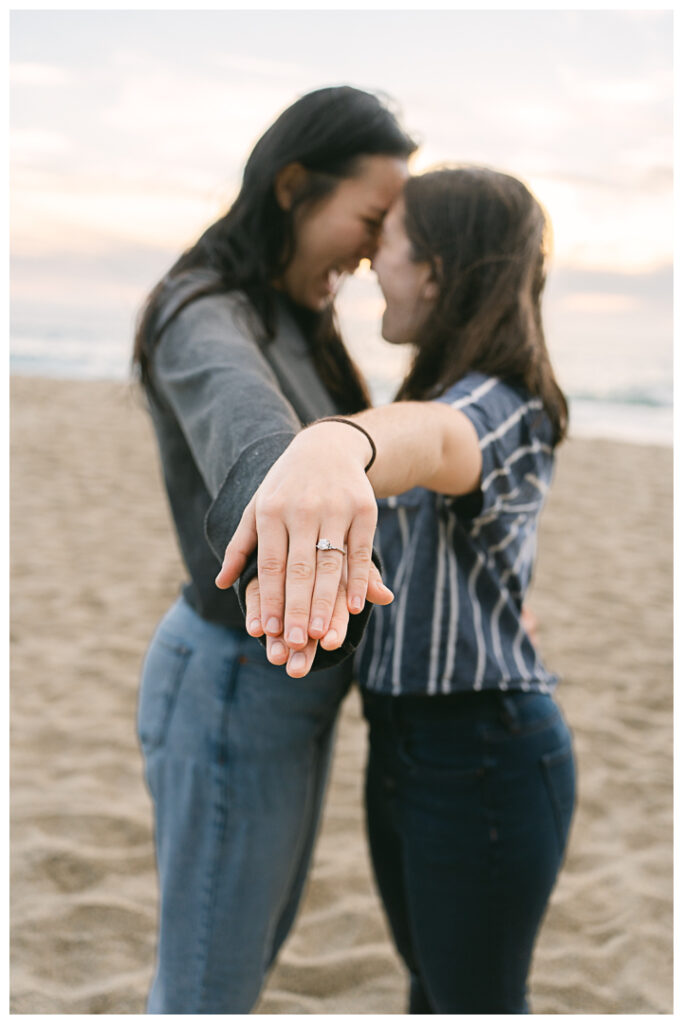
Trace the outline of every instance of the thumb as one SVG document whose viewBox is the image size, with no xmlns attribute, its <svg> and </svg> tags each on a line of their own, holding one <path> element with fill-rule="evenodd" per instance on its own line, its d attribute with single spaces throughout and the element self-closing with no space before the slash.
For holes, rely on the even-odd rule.
<svg viewBox="0 0 683 1024">
<path fill-rule="evenodd" d="M 372 603 L 379 605 L 389 605 L 394 599 L 394 594 L 382 581 L 379 571 L 373 562 L 370 569 L 368 580 L 367 599 Z"/>
<path fill-rule="evenodd" d="M 221 589 L 226 589 L 235 583 L 244 569 L 250 555 L 256 548 L 258 540 L 254 504 L 253 498 L 245 509 L 239 524 L 226 548 L 222 566 L 215 580 L 216 586 Z"/>
</svg>

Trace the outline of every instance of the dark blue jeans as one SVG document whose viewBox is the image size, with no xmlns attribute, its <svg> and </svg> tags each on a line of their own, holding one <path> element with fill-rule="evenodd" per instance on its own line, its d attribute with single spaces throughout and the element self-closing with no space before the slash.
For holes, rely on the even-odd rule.
<svg viewBox="0 0 683 1024">
<path fill-rule="evenodd" d="M 575 797 L 575 772 L 570 731 L 551 695 L 498 691 L 444 696 L 394 697 L 364 693 L 364 710 L 370 726 L 370 748 L 366 781 L 367 826 L 375 875 L 396 945 L 410 972 L 409 1013 L 529 1013 L 526 986 L 535 940 L 565 852 Z"/>
</svg>

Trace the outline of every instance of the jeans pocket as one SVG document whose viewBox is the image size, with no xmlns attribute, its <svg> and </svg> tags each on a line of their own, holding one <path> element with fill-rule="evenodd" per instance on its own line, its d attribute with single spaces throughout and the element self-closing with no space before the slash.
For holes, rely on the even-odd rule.
<svg viewBox="0 0 683 1024">
<path fill-rule="evenodd" d="M 144 752 L 149 753 L 164 744 L 176 699 L 192 650 L 186 644 L 169 637 L 156 635 L 147 653 L 143 668 L 138 707 L 138 735 Z"/>
<path fill-rule="evenodd" d="M 557 749 L 541 756 L 541 768 L 553 811 L 561 857 L 564 857 L 575 801 L 575 767 L 572 747 L 570 742 Z"/>
</svg>

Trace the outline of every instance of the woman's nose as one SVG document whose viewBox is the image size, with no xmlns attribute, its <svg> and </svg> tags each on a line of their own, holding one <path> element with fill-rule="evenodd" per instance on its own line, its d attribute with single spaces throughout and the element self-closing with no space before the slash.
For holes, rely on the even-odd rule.
<svg viewBox="0 0 683 1024">
<path fill-rule="evenodd" d="M 373 227 L 368 226 L 362 246 L 362 253 L 361 258 L 372 260 L 374 258 L 379 246 L 382 228 L 380 224 Z"/>
</svg>

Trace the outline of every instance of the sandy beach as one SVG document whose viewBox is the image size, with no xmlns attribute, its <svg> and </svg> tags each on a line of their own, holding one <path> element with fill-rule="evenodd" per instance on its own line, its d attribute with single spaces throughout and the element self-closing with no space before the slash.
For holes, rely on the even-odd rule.
<svg viewBox="0 0 683 1024">
<path fill-rule="evenodd" d="M 117 382 L 72 382 L 16 377 L 11 379 L 11 1008 L 14 1013 L 142 1013 L 153 966 L 157 898 L 150 809 L 135 732 L 138 673 L 152 629 L 178 591 L 182 570 L 160 481 L 150 424 L 134 391 Z M 568 857 L 544 925 L 531 978 L 531 1004 L 535 1013 L 671 1013 L 673 1009 L 672 832 L 672 451 L 664 448 L 572 439 L 559 453 L 556 481 L 542 525 L 537 575 L 529 603 L 540 620 L 540 644 L 546 663 L 563 677 L 557 694 L 574 732 L 579 766 L 579 801 Z M 361 786 L 366 740 L 355 691 L 344 706 L 327 806 L 308 891 L 299 919 L 257 1007 L 260 1013 L 403 1013 L 405 985 L 372 882 L 363 829 Z"/>
</svg>

